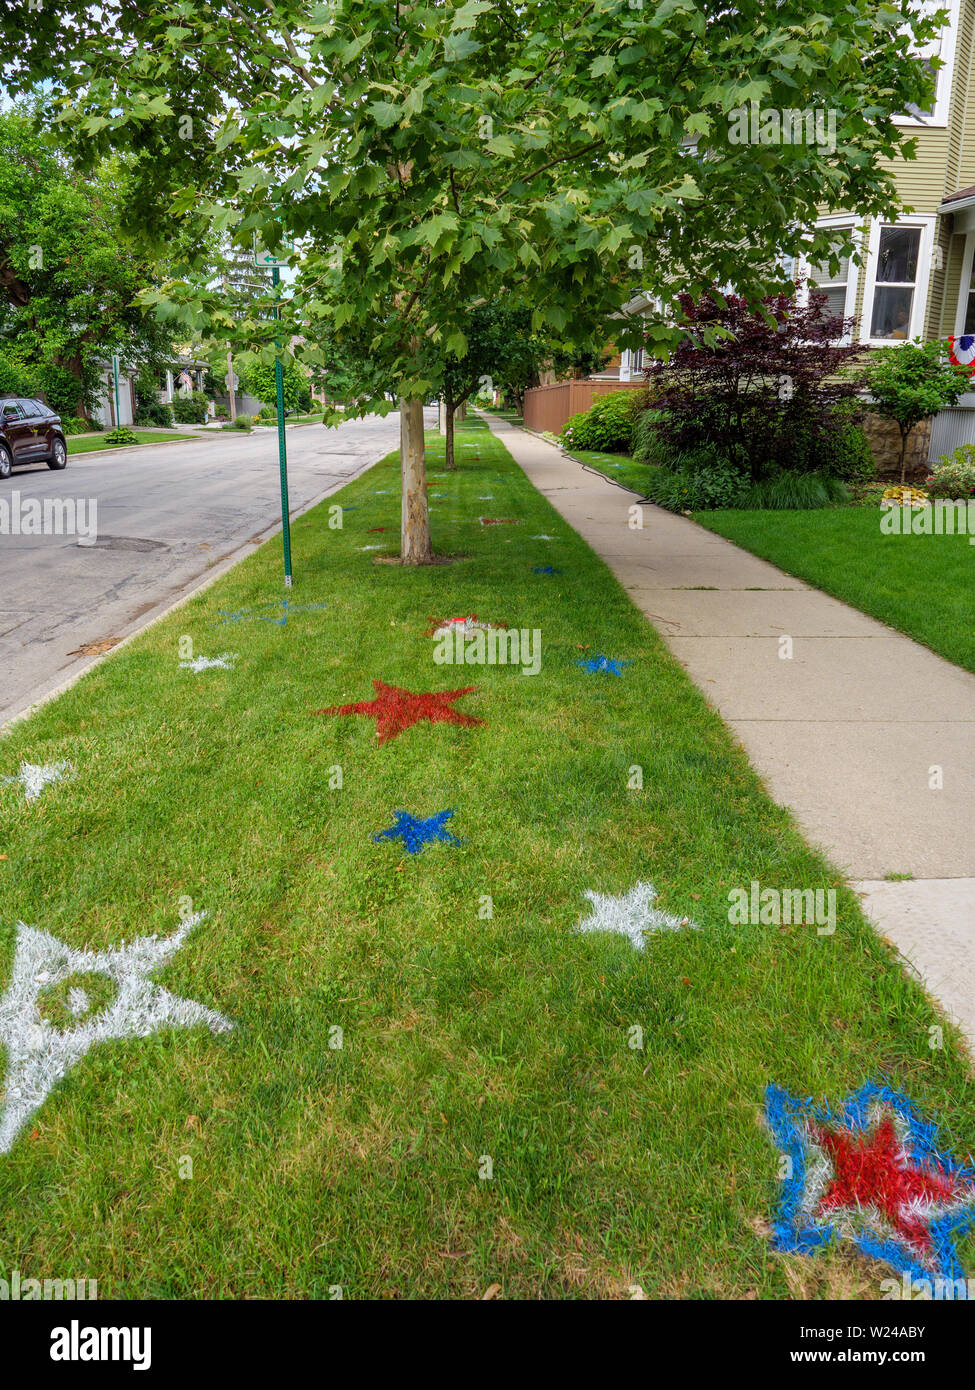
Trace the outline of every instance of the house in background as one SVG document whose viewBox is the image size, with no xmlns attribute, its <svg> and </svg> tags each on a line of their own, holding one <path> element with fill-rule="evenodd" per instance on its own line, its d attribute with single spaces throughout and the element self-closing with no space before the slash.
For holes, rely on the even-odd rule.
<svg viewBox="0 0 975 1390">
<path fill-rule="evenodd" d="M 890 163 L 903 213 L 893 221 L 859 218 L 851 213 L 835 214 L 824 208 L 816 226 L 852 233 L 861 263 L 846 257 L 836 272 L 802 261 L 792 268 L 826 294 L 833 312 L 858 318 L 857 337 L 866 346 L 889 347 L 913 338 L 945 340 L 975 334 L 975 0 L 921 0 L 918 7 L 930 12 L 945 9 L 949 17 L 939 36 L 918 55 L 919 62 L 942 61 L 930 110 L 906 113 L 895 122 L 917 141 L 917 158 Z M 919 428 L 912 439 L 910 464 L 918 468 L 963 443 L 975 443 L 975 391 L 963 396 L 956 407 L 937 415 L 929 428 Z M 869 433 L 881 472 L 894 465 L 900 452 L 897 427 L 871 416 Z M 592 381 L 620 385 L 639 381 L 643 354 L 628 351 L 616 355 Z M 627 312 L 645 314 L 654 311 L 649 298 L 640 295 L 627 306 Z M 557 431 L 564 422 L 548 409 L 546 428 Z M 526 398 L 526 418 L 537 407 Z"/>
<path fill-rule="evenodd" d="M 186 395 L 203 392 L 206 374 L 210 369 L 207 361 L 195 358 L 187 354 L 182 354 L 178 363 L 174 363 L 173 369 L 167 369 L 159 383 L 157 394 L 161 403 L 171 404 L 177 395 Z"/>
<path fill-rule="evenodd" d="M 132 425 L 136 414 L 135 371 L 118 362 L 118 388 L 116 393 L 115 372 L 111 361 L 101 371 L 91 418 L 103 429 Z M 204 377 L 209 363 L 187 357 L 184 363 L 178 364 L 174 370 L 167 370 L 158 382 L 157 395 L 160 402 L 171 403 L 176 395 L 203 390 Z"/>
<path fill-rule="evenodd" d="M 136 374 L 119 364 L 117 390 L 113 366 L 111 362 L 100 371 L 91 418 L 100 428 L 109 430 L 119 426 L 131 426 L 134 420 L 136 405 L 134 380 Z"/>
<path fill-rule="evenodd" d="M 610 350 L 611 356 L 601 371 L 592 375 L 594 380 L 611 380 L 619 384 L 624 384 L 641 381 L 645 365 L 645 354 L 643 349 L 628 349 L 617 350 L 614 345 Z M 636 296 L 623 306 L 623 313 L 628 316 L 640 315 L 645 316 L 659 311 L 659 304 L 649 294 L 641 294 Z"/>
<path fill-rule="evenodd" d="M 895 122 L 917 141 L 917 159 L 890 163 L 904 212 L 893 222 L 870 218 L 860 223 L 852 214 L 834 215 L 825 210 L 817 226 L 853 232 L 861 264 L 846 258 L 836 273 L 800 261 L 797 271 L 826 293 L 833 311 L 857 317 L 857 339 L 866 346 L 890 347 L 913 338 L 948 340 L 975 332 L 975 286 L 973 282 L 975 228 L 975 0 L 942 0 L 941 5 L 925 0 L 921 7 L 929 12 L 942 8 L 950 15 L 940 34 L 919 56 L 919 61 L 941 60 L 931 109 L 904 114 Z M 940 413 L 928 428 L 916 430 L 911 463 L 918 467 L 963 443 L 975 442 L 975 394 L 965 394 L 955 408 Z M 869 434 L 881 471 L 896 461 L 900 439 L 895 425 L 872 418 Z"/>
<path fill-rule="evenodd" d="M 524 423 L 529 429 L 558 434 L 571 416 L 589 410 L 596 396 L 622 388 L 642 389 L 645 384 L 643 378 L 644 355 L 642 350 L 620 349 L 610 344 L 608 360 L 600 371 L 591 373 L 588 377 L 568 380 L 551 380 L 526 391 L 524 401 Z M 628 315 L 646 314 L 651 311 L 652 301 L 642 294 L 624 305 L 624 313 Z"/>
<path fill-rule="evenodd" d="M 205 379 L 210 369 L 208 361 L 196 358 L 185 352 L 170 370 L 166 370 L 156 392 L 161 403 L 171 404 L 177 396 L 205 392 Z M 235 390 L 234 407 L 237 414 L 256 414 L 261 404 L 254 398 Z M 218 414 L 230 414 L 229 393 L 218 391 L 209 401 L 209 416 L 212 421 Z M 236 388 L 237 378 L 235 374 L 234 380 Z"/>
</svg>

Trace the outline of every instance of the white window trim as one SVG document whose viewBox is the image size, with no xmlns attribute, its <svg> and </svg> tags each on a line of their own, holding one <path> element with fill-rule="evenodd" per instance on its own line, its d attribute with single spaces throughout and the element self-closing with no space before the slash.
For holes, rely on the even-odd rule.
<svg viewBox="0 0 975 1390">
<path fill-rule="evenodd" d="M 896 222 L 873 220 L 870 227 L 865 272 L 863 305 L 861 317 L 860 340 L 862 344 L 878 346 L 893 346 L 923 336 L 929 292 L 932 255 L 936 222 L 936 215 L 918 215 L 900 217 Z M 870 327 L 872 323 L 881 225 L 920 229 L 921 233 L 910 327 L 905 339 L 870 338 Z"/>
<path fill-rule="evenodd" d="M 816 230 L 827 229 L 849 229 L 852 233 L 852 239 L 856 252 L 860 250 L 862 245 L 861 224 L 850 214 L 824 216 L 816 222 Z M 854 316 L 861 268 L 850 255 L 848 267 L 848 275 L 843 317 L 850 318 Z M 797 277 L 801 279 L 802 287 L 797 301 L 804 305 L 808 303 L 809 277 L 811 269 L 811 263 L 805 254 L 801 252 L 796 261 Z M 837 341 L 842 347 L 851 343 L 851 334 L 847 333 Z"/>
<path fill-rule="evenodd" d="M 895 124 L 918 128 L 947 127 L 949 115 L 957 37 L 960 21 L 960 0 L 940 0 L 937 7 L 951 11 L 949 21 L 942 33 L 941 61 L 942 65 L 937 74 L 936 106 L 930 116 L 921 118 L 902 113 L 893 118 Z"/>
<path fill-rule="evenodd" d="M 965 236 L 965 243 L 962 262 L 958 301 L 954 325 L 954 337 L 963 335 L 968 304 L 969 292 L 971 285 L 973 265 L 975 261 L 975 231 L 968 231 Z"/>
</svg>

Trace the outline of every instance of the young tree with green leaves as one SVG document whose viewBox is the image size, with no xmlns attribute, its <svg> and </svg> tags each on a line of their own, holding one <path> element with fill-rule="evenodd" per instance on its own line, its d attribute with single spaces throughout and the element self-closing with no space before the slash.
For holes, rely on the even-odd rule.
<svg viewBox="0 0 975 1390">
<path fill-rule="evenodd" d="M 542 334 L 532 333 L 530 308 L 510 304 L 502 296 L 471 308 L 463 325 L 466 349 L 462 358 L 450 353 L 445 356 L 442 372 L 442 392 L 446 413 L 445 457 L 447 469 L 455 468 L 454 433 L 455 414 L 485 383 L 522 391 L 537 379 L 540 369 L 557 355 L 563 356 L 558 345 L 546 341 Z"/>
<path fill-rule="evenodd" d="M 927 342 L 917 341 L 872 351 L 865 371 L 866 387 L 871 399 L 870 406 L 873 412 L 898 424 L 901 441 L 899 468 L 900 483 L 905 483 L 906 452 L 910 435 L 920 423 L 954 404 L 970 387 L 970 368 L 951 363 L 944 343 L 938 340 Z"/>
<path fill-rule="evenodd" d="M 276 403 L 276 376 L 274 367 L 260 363 L 250 366 L 242 363 L 241 371 L 243 388 L 264 405 L 274 407 Z M 282 374 L 284 409 L 292 413 L 300 411 L 309 394 L 309 381 L 292 356 L 284 355 Z"/>
<path fill-rule="evenodd" d="M 530 308 L 535 331 L 635 345 L 648 327 L 651 346 L 661 350 L 680 336 L 669 322 L 621 326 L 617 316 L 638 290 L 669 297 L 674 285 L 694 296 L 716 282 L 757 300 L 780 251 L 827 253 L 826 233 L 810 249 L 801 238 L 821 207 L 890 216 L 896 204 L 889 162 L 901 146 L 894 115 L 928 101 L 932 82 L 911 48 L 936 27 L 907 0 L 819 0 L 812 12 L 805 0 L 662 0 L 635 9 L 619 0 L 329 0 L 266 0 L 258 18 L 237 0 L 159 8 L 116 3 L 105 12 L 79 0 L 62 0 L 59 6 L 7 16 L 0 42 L 5 78 L 14 87 L 52 76 L 68 95 L 63 118 L 78 147 L 97 154 L 124 147 L 139 152 L 140 185 L 130 210 L 147 221 L 160 204 L 204 213 L 246 248 L 255 230 L 269 247 L 295 236 L 301 273 L 282 309 L 281 339 L 304 338 L 311 363 L 319 324 L 339 343 L 345 333 L 368 333 L 371 358 L 402 404 L 402 557 L 409 565 L 432 560 L 423 453 L 422 402 L 442 389 L 445 357 L 468 352 L 465 323 L 473 304 L 503 295 Z M 737 144 L 730 138 L 732 113 L 751 100 L 776 108 L 827 107 L 837 112 L 837 148 Z M 211 335 L 225 323 L 210 285 L 198 278 L 166 290 Z M 379 390 L 357 408 L 389 408 Z M 253 337 L 274 356 L 266 323 Z"/>
</svg>

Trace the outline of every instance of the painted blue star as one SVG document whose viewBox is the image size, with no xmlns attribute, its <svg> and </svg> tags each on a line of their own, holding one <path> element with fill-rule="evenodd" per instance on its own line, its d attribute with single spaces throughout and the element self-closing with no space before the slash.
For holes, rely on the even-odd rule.
<svg viewBox="0 0 975 1390">
<path fill-rule="evenodd" d="M 552 566 L 548 565 L 549 566 L 537 566 L 533 568 L 533 573 L 543 575 L 553 575 L 561 572 Z"/>
<path fill-rule="evenodd" d="M 624 667 L 634 663 L 630 661 L 618 661 L 598 653 L 594 658 L 576 661 L 578 665 L 590 673 L 604 673 L 622 676 Z"/>
<path fill-rule="evenodd" d="M 779 1250 L 809 1254 L 834 1239 L 849 1240 L 861 1253 L 887 1264 L 907 1278 L 924 1283 L 935 1298 L 967 1299 L 969 1290 L 952 1238 L 975 1223 L 975 1173 L 938 1150 L 935 1126 L 923 1120 L 908 1097 L 876 1083 L 867 1083 L 836 1111 L 793 1097 L 774 1084 L 766 1092 L 766 1116 L 771 1133 L 783 1156 L 782 1196 L 773 1226 L 772 1245 Z"/>
<path fill-rule="evenodd" d="M 311 611 L 325 610 L 326 604 L 314 604 L 292 605 L 289 600 L 285 599 L 250 607 L 234 612 L 219 610 L 219 620 L 221 624 L 251 621 L 260 621 L 282 626 L 286 626 L 289 614 Z M 260 608 L 281 608 L 281 617 L 263 614 L 259 610 Z"/>
<path fill-rule="evenodd" d="M 451 809 L 446 809 L 426 819 L 419 819 L 404 811 L 398 810 L 394 811 L 395 821 L 394 825 L 372 837 L 374 841 L 392 840 L 401 839 L 410 854 L 416 854 L 428 843 L 439 840 L 458 845 L 463 843 L 445 829 L 445 822 L 456 813 Z"/>
</svg>

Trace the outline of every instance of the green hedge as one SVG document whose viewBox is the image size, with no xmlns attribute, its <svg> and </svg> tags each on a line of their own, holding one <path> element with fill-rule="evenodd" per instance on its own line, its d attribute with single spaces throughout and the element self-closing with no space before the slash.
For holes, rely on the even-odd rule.
<svg viewBox="0 0 975 1390">
<path fill-rule="evenodd" d="M 606 452 L 630 452 L 634 424 L 639 413 L 645 405 L 645 392 L 630 389 L 610 392 L 597 396 L 588 411 L 574 415 L 565 425 L 560 437 L 564 447 Z"/>
</svg>

